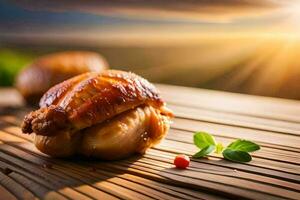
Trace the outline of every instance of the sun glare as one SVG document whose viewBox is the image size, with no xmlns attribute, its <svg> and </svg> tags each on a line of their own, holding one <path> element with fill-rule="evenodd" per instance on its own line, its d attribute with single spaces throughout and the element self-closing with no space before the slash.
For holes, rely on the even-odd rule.
<svg viewBox="0 0 300 200">
<path fill-rule="evenodd" d="M 288 11 L 290 15 L 289 19 L 288 17 L 288 22 L 290 23 L 292 30 L 297 31 L 298 36 L 300 32 L 300 5 L 298 4 L 294 5 L 288 7 Z"/>
</svg>

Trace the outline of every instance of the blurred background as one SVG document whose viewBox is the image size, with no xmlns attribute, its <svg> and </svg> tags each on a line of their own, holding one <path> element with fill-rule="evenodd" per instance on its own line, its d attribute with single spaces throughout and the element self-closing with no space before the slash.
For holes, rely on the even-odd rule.
<svg viewBox="0 0 300 200">
<path fill-rule="evenodd" d="M 300 99 L 300 2 L 296 0 L 195 0 L 178 1 L 174 0 L 140 0 L 84 1 L 74 0 L 48 1 L 40 0 L 8 1 L 0 0 L 0 86 L 9 86 L 13 84 L 14 78 L 20 69 L 37 57 L 49 53 L 66 50 L 90 50 L 99 52 L 106 58 L 111 68 L 129 70 L 137 73 L 154 82 L 235 92 L 294 99 Z"/>
</svg>

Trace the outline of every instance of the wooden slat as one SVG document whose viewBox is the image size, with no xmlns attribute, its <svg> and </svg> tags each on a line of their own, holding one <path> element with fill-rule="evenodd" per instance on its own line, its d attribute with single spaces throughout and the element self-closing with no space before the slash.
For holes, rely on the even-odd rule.
<svg viewBox="0 0 300 200">
<path fill-rule="evenodd" d="M 273 133 L 266 131 L 258 130 L 254 130 L 246 128 L 236 127 L 226 125 L 222 125 L 197 121 L 193 121 L 185 119 L 181 119 L 177 118 L 178 119 L 174 119 L 174 123 L 172 127 L 179 129 L 191 131 L 195 132 L 200 130 L 209 132 L 215 135 L 229 136 L 236 138 L 240 138 L 263 142 L 283 146 L 289 146 L 295 148 L 299 148 L 300 141 L 300 137 L 286 134 L 281 134 Z"/>
<path fill-rule="evenodd" d="M 213 111 L 233 113 L 239 115 L 243 115 L 256 117 L 261 118 L 272 119 L 290 122 L 300 123 L 300 102 L 295 100 L 290 100 L 267 97 L 260 97 L 249 95 L 236 94 L 227 92 L 214 91 L 210 90 L 189 88 L 185 87 L 157 84 L 157 86 L 160 90 L 164 98 L 170 103 L 187 107 L 191 107 L 211 110 Z"/>
<path fill-rule="evenodd" d="M 17 198 L 4 187 L 1 185 L 0 186 L 0 190 L 1 198 L 2 198 L 6 200 L 17 200 Z"/>
<path fill-rule="evenodd" d="M 229 113 L 225 113 L 214 111 L 207 110 L 203 109 L 197 109 L 175 105 L 168 105 L 176 114 L 176 118 L 182 118 L 195 121 L 194 120 L 219 124 L 234 126 L 254 129 L 257 130 L 263 130 L 277 133 L 281 133 L 295 135 L 300 136 L 300 123 L 288 122 L 269 119 L 260 118 L 256 118 L 251 116 L 237 115 Z"/>
<path fill-rule="evenodd" d="M 162 85 L 158 85 L 164 96 L 168 101 L 176 116 L 171 129 L 165 140 L 141 157 L 136 156 L 120 161 L 106 162 L 81 158 L 63 159 L 56 159 L 48 157 L 37 150 L 31 143 L 31 136 L 22 134 L 19 127 L 25 113 L 32 109 L 27 107 L 0 106 L 0 171 L 0 195 L 6 199 L 33 199 L 37 198 L 50 199 L 229 199 L 300 199 L 300 133 L 299 102 L 279 99 L 234 94 Z M 199 150 L 192 143 L 193 132 L 200 130 L 210 132 L 222 143 L 227 144 L 238 137 L 252 140 L 260 144 L 263 149 L 253 154 L 253 161 L 245 164 L 233 163 L 222 159 L 220 155 L 214 154 L 208 158 L 198 159 L 192 159 L 191 164 L 188 170 L 178 170 L 173 167 L 173 159 L 179 152 L 191 155 Z M 5 90 L 6 94 L 11 91 Z"/>
<path fill-rule="evenodd" d="M 0 149 L 5 149 L 7 154 L 8 149 L 10 153 L 14 153 L 14 157 L 15 157 L 19 155 L 15 153 L 19 153 L 23 154 L 18 156 L 22 157 L 26 157 L 35 162 L 40 166 L 45 161 L 42 161 L 38 158 L 40 157 L 33 157 L 33 155 L 24 154 L 24 152 L 17 149 L 12 149 L 8 146 L 1 146 Z M 37 154 L 42 155 L 31 146 L 33 145 L 25 145 L 20 144 L 16 145 L 13 145 L 13 146 L 29 148 L 27 151 L 31 151 L 37 153 Z M 68 173 L 69 175 L 73 177 L 76 173 L 70 173 L 68 172 L 74 168 L 74 165 L 68 165 L 61 171 L 64 171 L 64 173 Z M 13 139 L 17 139 L 17 140 L 15 140 L 19 142 L 23 139 L 18 139 L 14 136 L 12 138 L 11 136 L 7 134 L 6 137 L 1 137 L 5 139 L 6 143 L 8 142 L 12 143 Z M 80 170 L 84 170 L 83 174 L 84 173 L 86 175 L 91 172 L 86 171 L 92 167 L 85 168 L 85 170 L 84 167 Z M 60 162 L 59 161 L 59 165 L 61 165 L 64 163 Z M 2 132 L 2 135 L 4 135 L 7 133 Z M 102 185 L 105 184 L 105 185 L 109 183 L 101 183 Z M 56 168 L 58 167 L 56 162 L 55 164 Z M 77 165 L 76 170 L 78 170 L 78 166 Z M 87 177 L 87 176 L 85 176 L 85 179 L 86 181 Z M 135 186 L 131 188 L 136 188 L 136 186 Z M 165 199 L 170 199 L 170 197 L 169 197 Z M 16 161 L 13 163 L 17 163 Z M 80 178 L 84 178 L 84 177 L 80 177 Z M 126 187 L 126 185 L 122 187 Z M 108 174 L 108 172 L 105 173 Z M 12 159 L 11 157 L 10 159 Z M 31 166 L 30 168 L 32 168 Z M 67 168 L 67 172 L 66 170 Z M 120 195 L 119 193 L 118 195 Z M 144 196 L 143 198 L 145 198 Z M 189 199 L 188 197 L 187 199 Z M 52 161 L 53 163 L 53 160 Z M 123 197 L 124 199 L 124 196 Z"/>
<path fill-rule="evenodd" d="M 13 152 L 15 152 L 14 150 Z M 28 156 L 27 155 L 27 157 L 28 157 Z M 32 160 L 32 159 L 31 158 L 31 160 Z"/>
<path fill-rule="evenodd" d="M 16 197 L 19 199 L 36 199 L 35 195 L 23 186 L 11 178 L 10 176 L 0 173 L 0 181 L 2 186 L 4 187 Z"/>
</svg>

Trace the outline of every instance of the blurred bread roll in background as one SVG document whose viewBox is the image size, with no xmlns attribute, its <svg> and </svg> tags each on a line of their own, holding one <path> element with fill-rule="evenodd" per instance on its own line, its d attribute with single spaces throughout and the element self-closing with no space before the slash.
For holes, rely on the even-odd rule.
<svg viewBox="0 0 300 200">
<path fill-rule="evenodd" d="M 30 64 L 20 71 L 16 79 L 15 85 L 18 90 L 23 96 L 27 103 L 33 105 L 37 105 L 42 95 L 51 87 L 61 82 L 79 74 L 92 71 L 96 72 L 100 72 L 108 68 L 108 64 L 106 60 L 99 54 L 95 52 L 83 51 L 68 51 L 64 52 L 60 52 L 46 55 L 35 60 Z"/>
</svg>

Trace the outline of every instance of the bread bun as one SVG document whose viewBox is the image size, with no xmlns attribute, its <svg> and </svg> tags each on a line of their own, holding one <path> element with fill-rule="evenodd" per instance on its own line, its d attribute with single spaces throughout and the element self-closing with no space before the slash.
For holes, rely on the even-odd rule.
<svg viewBox="0 0 300 200">
<path fill-rule="evenodd" d="M 169 130 L 170 120 L 173 116 L 173 112 L 166 108 L 166 104 L 160 96 L 158 90 L 151 83 L 139 76 L 133 73 L 115 70 L 107 70 L 100 73 L 91 72 L 82 74 L 67 80 L 53 87 L 47 91 L 41 99 L 40 104 L 40 109 L 33 111 L 25 116 L 22 126 L 22 132 L 26 134 L 34 134 L 35 138 L 34 143 L 39 150 L 53 157 L 65 157 L 80 154 L 89 157 L 95 157 L 108 160 L 112 160 L 124 158 L 135 153 L 143 154 L 149 148 L 160 142 Z"/>
<path fill-rule="evenodd" d="M 22 70 L 18 75 L 15 82 L 16 87 L 23 96 L 28 104 L 36 105 L 41 97 L 48 89 L 54 85 L 79 74 L 92 71 L 96 72 L 100 72 L 108 68 L 108 65 L 105 59 L 100 55 L 98 53 L 85 51 L 65 51 L 67 52 L 62 52 L 50 54 L 37 59 L 30 64 Z"/>
</svg>

